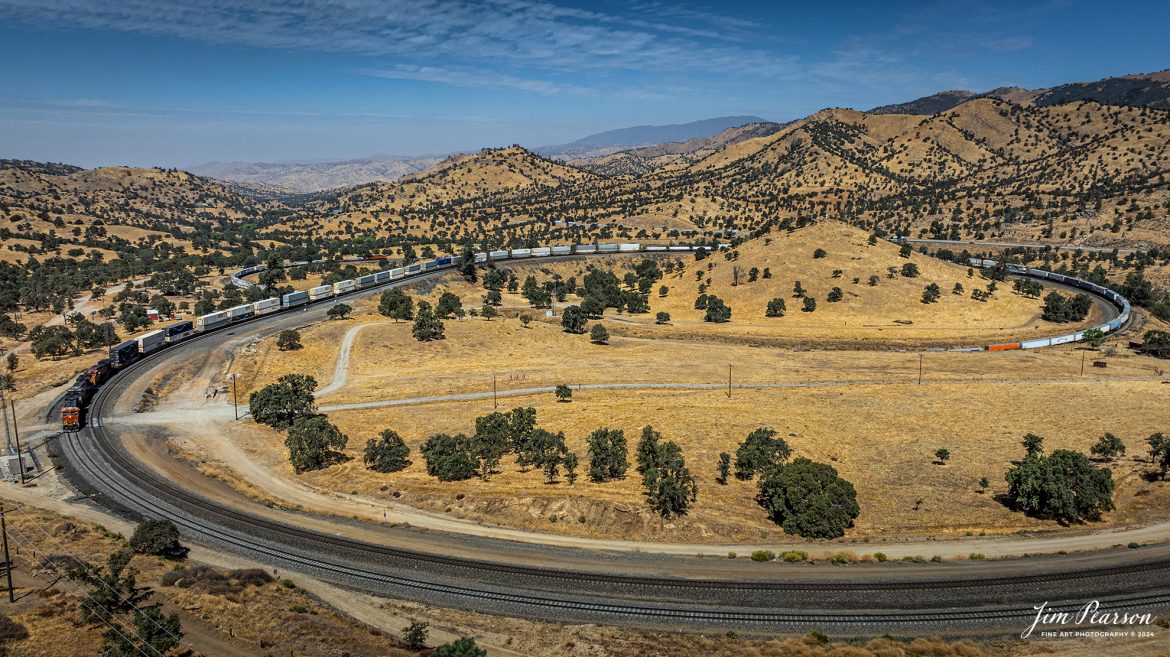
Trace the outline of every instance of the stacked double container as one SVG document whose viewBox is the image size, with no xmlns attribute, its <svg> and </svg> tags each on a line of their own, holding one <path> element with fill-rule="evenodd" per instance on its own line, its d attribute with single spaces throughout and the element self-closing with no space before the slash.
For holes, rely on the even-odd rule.
<svg viewBox="0 0 1170 657">
<path fill-rule="evenodd" d="M 137 338 L 139 354 L 144 355 L 149 354 L 162 348 L 166 343 L 166 332 L 162 329 L 158 329 L 142 335 Z"/>
</svg>

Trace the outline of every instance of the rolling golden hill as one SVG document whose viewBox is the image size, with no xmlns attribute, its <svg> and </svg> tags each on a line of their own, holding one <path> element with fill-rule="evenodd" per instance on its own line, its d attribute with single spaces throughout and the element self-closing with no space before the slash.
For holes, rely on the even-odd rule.
<svg viewBox="0 0 1170 657">
<path fill-rule="evenodd" d="M 139 248 L 148 248 L 164 243 L 175 249 L 231 249 L 232 243 L 212 236 L 217 226 L 256 220 L 279 207 L 277 203 L 256 201 L 217 182 L 175 170 L 112 167 L 91 169 L 6 160 L 0 162 L 0 234 L 5 239 L 0 259 L 12 262 L 23 262 L 32 257 L 88 257 L 94 252 L 107 262 Z"/>
</svg>

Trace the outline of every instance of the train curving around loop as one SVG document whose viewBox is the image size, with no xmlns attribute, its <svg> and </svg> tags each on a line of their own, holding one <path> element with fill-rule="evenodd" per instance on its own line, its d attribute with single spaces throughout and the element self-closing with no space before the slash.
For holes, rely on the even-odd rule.
<svg viewBox="0 0 1170 657">
<path fill-rule="evenodd" d="M 1085 280 L 1044 270 L 1030 268 L 1017 264 L 1008 264 L 1006 268 L 1008 273 L 1053 282 L 1080 289 L 1106 299 L 1117 308 L 1119 315 L 1108 322 L 1079 331 L 1055 337 L 1035 339 L 1026 341 L 988 345 L 981 349 L 989 351 L 1003 351 L 1019 349 L 1031 349 L 1083 341 L 1087 331 L 1097 330 L 1104 334 L 1115 332 L 1128 323 L 1132 314 L 1132 307 L 1130 301 L 1118 292 Z M 997 260 L 970 258 L 968 262 L 972 267 L 983 268 L 992 268 L 1000 266 Z"/>
<path fill-rule="evenodd" d="M 143 358 L 196 335 L 219 330 L 244 322 L 345 296 L 425 274 L 458 266 L 463 258 L 447 256 L 423 262 L 378 271 L 358 277 L 237 306 L 196 317 L 193 321 L 182 321 L 142 335 L 111 348 L 107 357 L 81 374 L 62 399 L 61 418 L 63 432 L 75 432 L 84 426 L 86 409 L 99 387 L 116 372 Z M 694 245 L 648 245 L 637 243 L 609 243 L 494 250 L 473 254 L 476 265 L 492 261 L 555 257 L 639 253 L 665 254 L 730 248 L 730 244 Z M 1009 273 L 1047 280 L 1082 289 L 1107 299 L 1119 309 L 1121 315 L 1107 323 L 1094 327 L 1104 333 L 1116 331 L 1128 322 L 1131 310 L 1129 301 L 1116 292 L 1081 279 L 1016 265 L 1008 265 Z M 1085 330 L 1057 337 L 960 349 L 954 351 L 998 351 L 1044 347 L 1084 340 Z M 256 265 L 239 270 L 231 276 L 232 283 L 240 287 L 256 286 L 246 276 L 266 270 L 266 265 Z M 971 267 L 988 268 L 998 266 L 998 261 L 971 258 Z M 387 258 L 376 257 L 357 260 L 346 260 L 345 264 L 364 262 L 386 263 Z M 325 264 L 324 260 L 288 263 L 285 267 Z"/>
<path fill-rule="evenodd" d="M 191 321 L 183 321 L 145 334 L 110 348 L 108 357 L 79 375 L 61 400 L 61 419 L 63 432 L 76 432 L 84 426 L 87 407 L 99 387 L 116 372 L 151 354 L 196 335 L 218 330 L 260 317 L 283 312 L 440 270 L 453 268 L 461 264 L 462 257 L 448 256 L 395 268 L 385 269 L 355 278 L 244 304 L 196 317 Z M 478 264 L 491 261 L 583 255 L 607 255 L 643 252 L 654 253 L 689 252 L 727 248 L 729 244 L 695 245 L 645 245 L 638 243 L 617 243 L 496 250 L 474 254 L 474 262 Z M 257 285 L 244 277 L 266 270 L 266 265 L 256 265 L 239 270 L 230 277 L 234 285 L 245 288 Z M 342 264 L 365 263 L 386 263 L 386 256 L 345 260 Z M 289 263 L 286 268 L 328 263 L 324 259 Z"/>
</svg>

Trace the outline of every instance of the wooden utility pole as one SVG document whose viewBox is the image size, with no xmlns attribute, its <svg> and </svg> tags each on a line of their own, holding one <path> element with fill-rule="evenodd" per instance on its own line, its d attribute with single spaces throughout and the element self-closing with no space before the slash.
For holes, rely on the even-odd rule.
<svg viewBox="0 0 1170 657">
<path fill-rule="evenodd" d="M 733 365 L 729 364 L 728 369 L 728 386 L 727 395 L 729 399 L 732 397 L 732 366 Z"/>
<path fill-rule="evenodd" d="M 0 415 L 3 415 L 5 434 L 7 443 L 7 447 L 11 447 L 12 442 L 10 425 L 9 424 L 7 406 L 5 403 L 5 398 L 3 390 L 0 390 Z"/>
<path fill-rule="evenodd" d="M 1082 358 L 1080 372 L 1081 377 L 1084 375 L 1085 361 L 1087 352 L 1082 348 Z"/>
<path fill-rule="evenodd" d="M 497 379 L 496 374 L 497 373 L 493 372 L 493 408 L 498 408 L 497 387 Z"/>
<path fill-rule="evenodd" d="M 15 602 L 14 588 L 12 576 L 12 563 L 10 558 L 6 527 L 5 512 L 3 506 L 0 506 L 0 534 L 2 534 L 2 540 L 4 556 L 4 565 L 7 582 L 8 597 L 10 604 Z"/>
<path fill-rule="evenodd" d="M 924 354 L 920 354 L 919 370 L 918 377 L 918 385 L 922 384 Z"/>
<path fill-rule="evenodd" d="M 20 479 L 22 487 L 26 483 L 21 444 L 20 444 L 16 413 L 13 399 L 9 399 L 12 415 L 12 425 L 16 446 L 18 465 L 20 472 Z"/>
</svg>

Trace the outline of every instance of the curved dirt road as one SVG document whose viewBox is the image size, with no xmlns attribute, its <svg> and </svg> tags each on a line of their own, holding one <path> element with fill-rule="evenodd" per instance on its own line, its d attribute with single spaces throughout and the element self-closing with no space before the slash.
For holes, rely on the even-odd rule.
<svg viewBox="0 0 1170 657">
<path fill-rule="evenodd" d="M 357 336 L 361 330 L 367 327 L 376 325 L 378 323 L 364 323 L 353 327 L 348 330 L 343 339 L 339 355 L 336 363 L 332 380 L 329 385 L 315 392 L 314 396 L 318 398 L 328 395 L 339 390 L 345 386 L 348 380 L 348 373 L 351 351 Z"/>
</svg>

